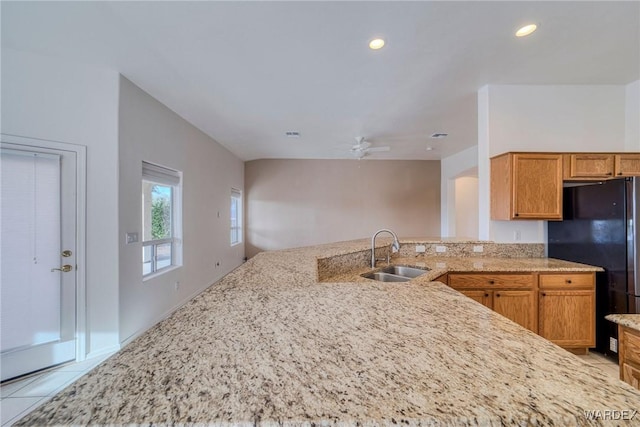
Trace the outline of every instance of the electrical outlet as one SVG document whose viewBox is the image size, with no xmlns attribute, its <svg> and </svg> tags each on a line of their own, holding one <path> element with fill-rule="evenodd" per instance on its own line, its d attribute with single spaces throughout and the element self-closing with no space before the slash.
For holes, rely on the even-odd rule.
<svg viewBox="0 0 640 427">
<path fill-rule="evenodd" d="M 609 343 L 610 351 L 617 353 L 618 351 L 618 340 L 612 337 L 609 338 Z"/>
<path fill-rule="evenodd" d="M 426 246 L 424 245 L 416 245 L 415 248 L 416 253 L 425 253 L 426 251 Z"/>
<path fill-rule="evenodd" d="M 128 232 L 130 233 L 126 233 L 126 244 L 130 244 L 138 242 L 138 233 L 136 232 Z"/>
<path fill-rule="evenodd" d="M 473 252 L 476 253 L 483 253 L 483 246 L 481 245 L 474 245 L 473 248 Z"/>
<path fill-rule="evenodd" d="M 520 241 L 521 239 L 521 232 L 520 230 L 516 230 L 515 232 L 514 230 L 514 241 Z"/>
<path fill-rule="evenodd" d="M 174 285 L 175 292 L 176 291 L 178 291 L 180 286 L 180 282 L 178 281 L 176 281 Z"/>
<path fill-rule="evenodd" d="M 436 253 L 445 253 L 447 250 L 446 246 L 436 246 L 435 249 Z"/>
</svg>

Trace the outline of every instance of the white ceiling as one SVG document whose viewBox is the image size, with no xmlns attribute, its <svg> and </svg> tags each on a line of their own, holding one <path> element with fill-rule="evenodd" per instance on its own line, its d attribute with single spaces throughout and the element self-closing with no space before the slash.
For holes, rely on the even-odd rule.
<svg viewBox="0 0 640 427">
<path fill-rule="evenodd" d="M 477 144 L 476 91 L 485 84 L 626 84 L 640 78 L 640 2 L 480 2 L 149 2 L 2 2 L 2 46 L 57 56 L 116 70 L 246 161 L 262 158 L 350 158 L 349 148 L 355 136 L 364 136 L 375 145 L 391 145 L 391 152 L 375 153 L 374 158 L 413 159 L 439 159 Z M 519 40 L 512 35 L 520 25 L 531 22 L 540 23 L 537 33 Z M 388 44 L 378 52 L 368 49 L 367 42 L 375 36 L 383 36 Z M 434 132 L 448 132 L 448 139 L 436 140 L 427 137 Z M 300 131 L 301 138 L 285 138 L 285 131 Z"/>
</svg>

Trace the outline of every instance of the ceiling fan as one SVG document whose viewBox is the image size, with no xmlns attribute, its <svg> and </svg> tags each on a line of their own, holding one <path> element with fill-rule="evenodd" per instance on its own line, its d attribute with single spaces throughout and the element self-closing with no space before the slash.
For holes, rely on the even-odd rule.
<svg viewBox="0 0 640 427">
<path fill-rule="evenodd" d="M 390 147 L 388 146 L 372 147 L 370 142 L 366 141 L 363 137 L 355 137 L 356 141 L 356 144 L 352 146 L 350 151 L 355 158 L 361 159 L 371 153 L 378 152 L 383 152 L 390 151 Z"/>
</svg>

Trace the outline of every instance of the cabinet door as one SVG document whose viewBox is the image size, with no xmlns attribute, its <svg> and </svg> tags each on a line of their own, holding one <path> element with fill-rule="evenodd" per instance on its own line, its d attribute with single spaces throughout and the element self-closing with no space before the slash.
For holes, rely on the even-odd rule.
<svg viewBox="0 0 640 427">
<path fill-rule="evenodd" d="M 614 154 L 582 153 L 584 154 L 571 154 L 566 156 L 569 158 L 569 167 L 565 169 L 565 179 L 572 179 L 609 178 L 613 177 L 614 171 Z"/>
<path fill-rule="evenodd" d="M 539 335 L 561 346 L 570 347 L 593 347 L 595 343 L 595 290 L 545 290 L 540 292 L 539 305 Z"/>
<path fill-rule="evenodd" d="M 492 298 L 491 291 L 479 290 L 460 290 L 459 292 L 472 299 L 488 307 L 488 308 L 492 308 Z"/>
<path fill-rule="evenodd" d="M 620 378 L 634 387 L 640 390 L 640 332 L 621 325 L 618 326 L 619 336 L 619 352 L 620 374 Z"/>
<path fill-rule="evenodd" d="M 536 315 L 537 311 L 535 305 L 535 295 L 534 291 L 516 290 L 518 291 L 494 291 L 493 300 L 493 310 L 526 328 L 537 333 L 537 322 Z"/>
<path fill-rule="evenodd" d="M 514 154 L 513 172 L 512 205 L 512 219 L 562 219 L 562 154 L 554 154 L 526 153 L 528 154 Z"/>
<path fill-rule="evenodd" d="M 619 154 L 615 156 L 615 176 L 640 176 L 640 154 Z"/>
<path fill-rule="evenodd" d="M 622 377 L 621 379 L 635 388 L 640 390 L 640 370 L 628 364 L 624 363 L 621 367 L 621 373 Z"/>
</svg>

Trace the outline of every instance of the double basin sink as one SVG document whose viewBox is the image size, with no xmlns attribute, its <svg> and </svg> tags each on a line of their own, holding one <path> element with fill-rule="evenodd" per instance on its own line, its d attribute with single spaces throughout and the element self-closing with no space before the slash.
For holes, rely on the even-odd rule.
<svg viewBox="0 0 640 427">
<path fill-rule="evenodd" d="M 426 273 L 429 269 L 427 268 L 419 268 L 400 265 L 389 266 L 377 271 L 361 274 L 361 277 L 384 282 L 406 282 L 421 275 Z"/>
</svg>

